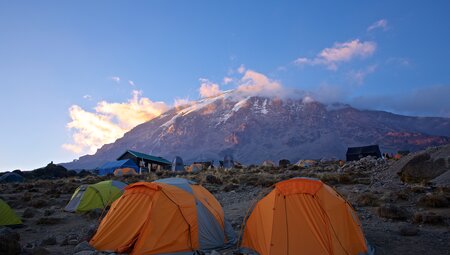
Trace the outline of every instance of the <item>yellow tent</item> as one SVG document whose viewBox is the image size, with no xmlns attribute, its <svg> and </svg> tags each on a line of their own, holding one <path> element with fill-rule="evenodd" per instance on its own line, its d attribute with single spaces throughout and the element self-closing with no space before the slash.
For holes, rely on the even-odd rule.
<svg viewBox="0 0 450 255">
<path fill-rule="evenodd" d="M 1 199 L 0 200 L 0 226 L 10 226 L 23 224 L 21 220 L 10 207 L 6 202 Z"/>
</svg>

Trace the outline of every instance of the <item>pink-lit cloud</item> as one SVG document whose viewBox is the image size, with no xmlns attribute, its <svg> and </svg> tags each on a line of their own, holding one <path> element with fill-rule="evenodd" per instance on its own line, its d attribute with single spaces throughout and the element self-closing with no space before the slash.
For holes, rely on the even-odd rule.
<svg viewBox="0 0 450 255">
<path fill-rule="evenodd" d="M 273 80 L 269 78 L 265 75 L 252 70 L 246 70 L 244 76 L 240 80 L 237 90 L 243 94 L 254 95 L 260 95 L 271 96 L 276 93 L 281 92 L 282 86 L 280 82 Z"/>
<path fill-rule="evenodd" d="M 138 125 L 154 118 L 167 110 L 169 106 L 162 102 L 154 102 L 149 99 L 142 96 L 141 92 L 133 90 L 131 99 L 123 103 L 111 103 L 104 101 L 99 102 L 92 112 L 84 110 L 80 106 L 76 105 L 71 106 L 69 110 L 71 121 L 66 126 L 73 132 L 72 137 L 73 142 L 68 144 L 64 144 L 63 148 L 78 154 L 81 153 L 94 153 L 100 147 L 105 144 L 110 143 L 123 136 L 123 134 Z"/>
<path fill-rule="evenodd" d="M 233 78 L 229 77 L 224 77 L 223 80 L 223 84 L 228 84 L 232 82 L 233 82 Z"/>
<path fill-rule="evenodd" d="M 376 43 L 371 41 L 363 42 L 358 39 L 342 43 L 335 43 L 332 47 L 323 49 L 315 58 L 311 58 L 301 57 L 295 60 L 294 63 L 300 66 L 307 65 L 322 65 L 326 66 L 329 70 L 337 70 L 340 63 L 344 62 L 348 62 L 355 58 L 365 58 L 372 55 L 376 49 Z"/>
<path fill-rule="evenodd" d="M 200 83 L 199 93 L 202 98 L 210 97 L 218 95 L 222 93 L 218 84 L 212 82 L 207 79 L 203 78 L 198 79 L 200 80 L 201 84 Z"/>
</svg>

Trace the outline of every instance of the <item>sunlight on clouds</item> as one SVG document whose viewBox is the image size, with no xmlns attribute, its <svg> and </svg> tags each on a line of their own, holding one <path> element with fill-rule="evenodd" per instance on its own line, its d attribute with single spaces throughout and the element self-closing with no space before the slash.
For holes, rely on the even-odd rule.
<svg viewBox="0 0 450 255">
<path fill-rule="evenodd" d="M 109 103 L 105 101 L 98 102 L 94 112 L 87 111 L 76 105 L 71 106 L 69 110 L 72 121 L 66 125 L 73 133 L 72 138 L 74 143 L 68 144 L 64 144 L 63 148 L 78 154 L 84 152 L 93 153 L 104 144 L 111 143 L 122 136 L 126 132 L 138 125 L 154 118 L 166 111 L 169 107 L 164 102 L 154 102 L 147 98 L 143 97 L 139 91 L 132 91 L 132 97 L 128 102 L 122 103 Z"/>
<path fill-rule="evenodd" d="M 233 82 L 233 78 L 229 77 L 224 77 L 223 80 L 223 84 L 228 84 L 232 82 Z"/>
<path fill-rule="evenodd" d="M 268 96 L 272 95 L 277 92 L 281 92 L 282 88 L 281 84 L 277 81 L 271 80 L 266 75 L 251 70 L 247 70 L 244 75 L 240 80 L 240 83 L 237 90 L 245 94 L 254 95 L 264 95 Z"/>
<path fill-rule="evenodd" d="M 198 79 L 200 80 L 201 84 L 199 89 L 199 93 L 202 98 L 210 97 L 218 95 L 222 93 L 222 92 L 220 89 L 218 84 L 212 82 L 207 79 L 203 78 Z"/>
<path fill-rule="evenodd" d="M 304 65 L 325 65 L 328 69 L 333 70 L 337 70 L 339 63 L 343 62 L 347 62 L 357 57 L 364 58 L 370 56 L 375 52 L 376 48 L 376 43 L 371 41 L 362 42 L 358 39 L 342 43 L 336 43 L 330 48 L 326 48 L 321 51 L 315 58 L 311 59 L 303 57 L 296 59 L 294 63 L 301 66 Z"/>
</svg>

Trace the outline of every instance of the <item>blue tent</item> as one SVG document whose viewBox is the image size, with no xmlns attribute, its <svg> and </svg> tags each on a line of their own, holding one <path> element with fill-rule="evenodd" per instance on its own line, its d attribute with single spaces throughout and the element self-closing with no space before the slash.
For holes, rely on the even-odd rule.
<svg viewBox="0 0 450 255">
<path fill-rule="evenodd" d="M 184 164 L 182 158 L 178 156 L 177 156 L 173 159 L 172 164 L 172 171 L 182 171 L 186 170 L 184 168 Z"/>
<path fill-rule="evenodd" d="M 123 159 L 125 160 L 120 160 L 116 161 L 108 162 L 97 168 L 96 170 L 98 170 L 98 175 L 102 176 L 110 174 L 113 174 L 115 169 L 122 168 L 131 168 L 135 169 L 138 174 L 139 172 L 139 167 L 135 164 L 133 160 L 129 159 Z"/>
</svg>

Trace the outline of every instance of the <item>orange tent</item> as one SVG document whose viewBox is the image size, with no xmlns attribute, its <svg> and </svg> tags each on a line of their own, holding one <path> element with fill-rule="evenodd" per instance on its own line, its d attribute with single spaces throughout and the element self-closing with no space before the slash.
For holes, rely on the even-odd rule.
<svg viewBox="0 0 450 255">
<path fill-rule="evenodd" d="M 349 203 L 330 187 L 318 180 L 303 178 L 298 178 L 279 182 L 269 194 L 258 202 L 246 222 L 241 247 L 245 250 L 255 251 L 262 255 L 268 255 L 289 254 L 293 255 L 312 254 L 331 254 L 335 255 L 346 254 L 367 254 L 369 249 L 367 245 L 357 217 Z"/>
<path fill-rule="evenodd" d="M 119 168 L 115 170 L 114 173 L 115 176 L 127 176 L 138 175 L 138 174 L 135 169 L 131 168 Z"/>
<path fill-rule="evenodd" d="M 230 224 L 225 221 L 223 210 L 220 204 L 211 193 L 201 186 L 187 180 L 178 178 L 169 178 L 150 183 L 140 182 L 127 186 L 123 195 L 113 203 L 110 210 L 101 223 L 94 237 L 90 240 L 90 244 L 98 250 L 111 250 L 119 253 L 142 254 L 166 254 L 183 253 L 204 250 L 218 249 L 236 242 L 236 237 Z"/>
</svg>

